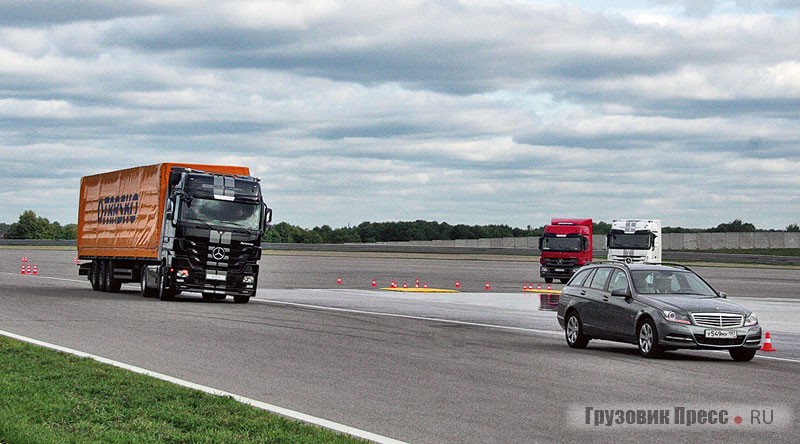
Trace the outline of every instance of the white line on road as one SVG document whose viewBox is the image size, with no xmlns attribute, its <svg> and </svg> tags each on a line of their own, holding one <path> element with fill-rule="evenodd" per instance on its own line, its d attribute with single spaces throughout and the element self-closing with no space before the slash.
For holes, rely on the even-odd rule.
<svg viewBox="0 0 800 444">
<path fill-rule="evenodd" d="M 158 379 L 213 395 L 230 397 L 242 403 L 289 418 L 329 429 L 334 431 L 381 444 L 407 444 L 401 441 L 369 432 L 299 412 L 205 386 L 163 374 L 109 359 L 72 349 L 41 341 L 9 332 L 0 330 L 0 335 L 36 345 L 81 357 L 90 358 L 99 362 Z"/>
<path fill-rule="evenodd" d="M 563 335 L 563 333 L 558 331 L 533 329 L 521 327 L 507 326 L 454 320 L 439 318 L 379 312 L 351 309 L 333 307 L 282 301 L 277 300 L 253 299 L 251 301 L 300 307 L 305 308 L 311 308 L 330 311 L 344 312 L 356 314 L 374 315 L 379 316 L 428 321 L 489 328 L 505 330 L 519 331 L 552 335 Z"/>
</svg>

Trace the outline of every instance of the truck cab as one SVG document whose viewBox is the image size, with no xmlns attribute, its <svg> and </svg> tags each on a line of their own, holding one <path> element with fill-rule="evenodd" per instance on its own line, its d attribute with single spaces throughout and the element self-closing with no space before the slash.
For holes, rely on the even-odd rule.
<svg viewBox="0 0 800 444">
<path fill-rule="evenodd" d="M 615 261 L 622 261 L 628 263 L 661 263 L 662 257 L 661 220 L 655 219 L 621 219 L 612 221 L 611 229 L 607 237 L 608 260 Z"/>
<path fill-rule="evenodd" d="M 223 175 L 183 168 L 173 168 L 170 177 L 169 198 L 164 218 L 163 239 L 159 252 L 160 262 L 166 265 L 163 271 L 156 266 L 148 267 L 149 275 L 157 279 L 159 271 L 165 273 L 167 291 L 175 293 L 183 291 L 201 292 L 205 299 L 223 299 L 229 294 L 242 303 L 255 294 L 261 257 L 260 239 L 271 217 L 271 211 L 263 202 L 260 185 L 257 179 L 247 176 Z"/>
<path fill-rule="evenodd" d="M 539 240 L 539 247 L 541 251 L 540 262 L 540 276 L 548 283 L 552 283 L 554 279 L 559 279 L 562 283 L 566 283 L 576 270 L 582 266 L 592 261 L 592 254 L 593 250 L 592 239 L 593 228 L 592 219 L 578 219 L 552 218 L 550 225 L 545 226 L 543 235 Z"/>
</svg>

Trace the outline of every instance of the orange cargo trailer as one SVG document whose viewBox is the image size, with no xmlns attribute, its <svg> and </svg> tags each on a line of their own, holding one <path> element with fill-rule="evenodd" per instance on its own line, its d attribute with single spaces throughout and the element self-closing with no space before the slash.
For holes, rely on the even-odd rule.
<svg viewBox="0 0 800 444">
<path fill-rule="evenodd" d="M 167 299 L 182 291 L 196 291 L 211 299 L 220 299 L 229 293 L 244 301 L 242 294 L 253 295 L 255 287 L 244 289 L 228 278 L 257 275 L 261 236 L 271 220 L 271 211 L 264 204 L 258 179 L 251 177 L 249 168 L 241 166 L 209 165 L 186 163 L 161 163 L 87 176 L 81 179 L 77 235 L 78 257 L 91 262 L 81 264 L 79 273 L 87 276 L 96 290 L 116 292 L 122 283 L 140 281 L 145 297 L 157 293 Z M 207 250 L 196 254 L 198 246 Z M 231 256 L 240 260 L 232 265 Z M 146 280 L 149 272 L 154 282 Z"/>
</svg>

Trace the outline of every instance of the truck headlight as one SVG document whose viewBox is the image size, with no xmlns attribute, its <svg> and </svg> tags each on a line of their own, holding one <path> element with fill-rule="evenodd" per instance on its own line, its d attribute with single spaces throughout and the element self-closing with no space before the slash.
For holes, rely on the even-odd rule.
<svg viewBox="0 0 800 444">
<path fill-rule="evenodd" d="M 756 317 L 755 313 L 752 313 L 745 319 L 744 326 L 752 326 L 758 324 L 757 315 Z"/>
<path fill-rule="evenodd" d="M 251 275 L 247 275 L 242 278 L 242 282 L 245 284 L 254 284 L 255 280 L 255 277 Z"/>
</svg>

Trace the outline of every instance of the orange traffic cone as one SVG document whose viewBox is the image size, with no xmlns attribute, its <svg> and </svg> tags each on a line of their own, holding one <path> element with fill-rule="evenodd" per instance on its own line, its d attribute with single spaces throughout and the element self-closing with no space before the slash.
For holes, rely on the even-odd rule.
<svg viewBox="0 0 800 444">
<path fill-rule="evenodd" d="M 769 352 L 773 352 L 777 350 L 772 347 L 770 332 L 766 332 L 765 336 L 764 343 L 760 351 Z"/>
</svg>

